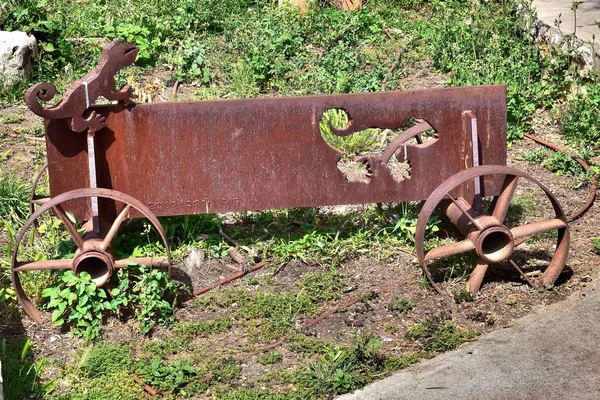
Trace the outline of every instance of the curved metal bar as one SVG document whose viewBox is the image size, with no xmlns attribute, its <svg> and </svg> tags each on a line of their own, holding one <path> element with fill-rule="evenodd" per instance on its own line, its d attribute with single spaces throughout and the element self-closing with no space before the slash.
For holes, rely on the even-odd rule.
<svg viewBox="0 0 600 400">
<path fill-rule="evenodd" d="M 402 145 L 407 141 L 414 137 L 418 137 L 422 133 L 430 129 L 433 129 L 431 125 L 427 122 L 423 122 L 415 125 L 407 129 L 398 135 L 385 149 L 381 156 L 381 161 L 383 164 L 387 164 L 391 158 Z"/>
</svg>

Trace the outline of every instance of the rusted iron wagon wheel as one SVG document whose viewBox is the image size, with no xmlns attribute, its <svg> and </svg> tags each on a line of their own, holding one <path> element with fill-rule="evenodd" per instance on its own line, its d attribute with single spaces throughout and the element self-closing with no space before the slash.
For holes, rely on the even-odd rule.
<svg viewBox="0 0 600 400">
<path fill-rule="evenodd" d="M 420 266 L 431 283 L 438 292 L 442 293 L 441 287 L 433 280 L 427 265 L 429 261 L 474 251 L 477 256 L 476 265 L 471 274 L 466 288 L 475 294 L 480 288 L 489 264 L 509 262 L 534 288 L 553 284 L 561 273 L 567 259 L 569 244 L 569 233 L 567 219 L 559 203 L 546 187 L 529 175 L 513 168 L 493 165 L 485 165 L 464 170 L 452 176 L 442 183 L 429 197 L 423 206 L 418 219 L 415 238 L 416 251 Z M 520 180 L 524 180 L 536 185 L 544 192 L 551 204 L 554 213 L 554 217 L 511 227 L 506 226 L 506 216 Z M 534 282 L 529 279 L 511 258 L 515 248 L 533 236 L 549 232 L 557 230 L 557 243 L 552 258 L 538 280 Z M 456 189 L 476 179 L 483 179 L 494 175 L 504 175 L 504 180 L 499 195 L 495 197 L 486 212 L 477 213 L 471 203 L 462 197 L 455 199 L 451 194 Z M 425 253 L 424 248 L 425 229 L 429 219 L 437 207 L 441 208 L 452 222 L 465 237 L 462 241 L 436 247 Z"/>
<path fill-rule="evenodd" d="M 16 238 L 13 251 L 11 268 L 13 284 L 19 302 L 27 314 L 37 322 L 41 322 L 41 313 L 28 298 L 21 284 L 19 273 L 30 271 L 49 270 L 65 270 L 70 269 L 77 274 L 84 271 L 89 273 L 97 286 L 103 286 L 108 282 L 115 269 L 141 264 L 151 266 L 168 266 L 170 276 L 171 259 L 168 241 L 164 230 L 158 219 L 144 204 L 132 197 L 121 192 L 99 188 L 95 189 L 83 188 L 67 192 L 50 199 L 41 205 L 29 218 Z M 33 226 L 40 216 L 51 210 L 61 221 L 77 248 L 72 259 L 67 259 L 32 261 L 24 261 L 19 259 L 19 252 L 20 246 L 28 230 Z M 149 220 L 159 234 L 165 247 L 166 257 L 150 257 L 117 259 L 111 249 L 111 244 L 122 224 L 130 216 L 131 212 L 144 217 Z M 63 207 L 63 203 L 82 198 L 100 198 L 114 201 L 120 208 L 115 219 L 108 221 L 100 219 L 99 233 L 93 232 L 91 220 L 84 225 L 84 234 L 80 234 Z"/>
</svg>

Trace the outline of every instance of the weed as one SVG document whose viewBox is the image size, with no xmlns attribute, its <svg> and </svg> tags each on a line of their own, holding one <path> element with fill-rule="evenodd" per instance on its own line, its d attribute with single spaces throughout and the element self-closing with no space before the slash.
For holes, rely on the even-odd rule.
<svg viewBox="0 0 600 400">
<path fill-rule="evenodd" d="M 431 352 L 445 352 L 456 348 L 465 342 L 473 340 L 479 333 L 471 329 L 459 329 L 449 321 L 442 323 L 435 319 L 431 319 L 423 323 L 418 323 L 411 326 L 407 331 L 406 336 L 411 339 L 422 343 L 424 350 Z"/>
<path fill-rule="evenodd" d="M 274 294 L 259 292 L 248 302 L 242 304 L 236 315 L 247 320 L 259 320 L 258 329 L 259 334 L 257 338 L 265 341 L 269 341 L 282 336 L 295 326 L 296 319 L 298 315 L 303 314 L 314 315 L 319 309 L 311 301 L 306 294 L 301 293 L 295 294 Z"/>
<path fill-rule="evenodd" d="M 330 270 L 313 272 L 303 275 L 297 284 L 302 292 L 307 294 L 311 301 L 316 302 L 321 301 L 338 300 L 341 296 L 341 290 L 345 283 L 338 271 L 330 268 Z"/>
<path fill-rule="evenodd" d="M 172 355 L 176 354 L 180 352 L 188 349 L 190 345 L 189 340 L 185 338 L 177 338 L 171 339 L 162 341 L 156 340 L 151 340 L 147 342 L 143 345 L 144 350 L 154 355 L 158 356 L 162 358 L 166 358 Z"/>
<path fill-rule="evenodd" d="M 46 397 L 54 388 L 57 383 L 51 382 L 44 385 L 39 385 L 40 375 L 46 359 L 41 358 L 36 361 L 33 360 L 32 351 L 33 343 L 29 339 L 25 339 L 12 342 L 3 339 L 0 348 L 0 358 L 2 362 L 2 376 L 4 383 L 4 393 L 7 399 L 17 399 L 33 397 Z"/>
<path fill-rule="evenodd" d="M 600 255 L 600 238 L 591 238 L 593 246 L 592 248 L 592 252 L 598 255 Z"/>
<path fill-rule="evenodd" d="M 1 116 L 0 117 L 0 123 L 7 124 L 17 124 L 25 120 L 25 119 L 22 115 L 15 113 L 6 113 Z"/>
<path fill-rule="evenodd" d="M 336 346 L 335 342 L 319 339 L 313 338 L 298 334 L 294 335 L 291 335 L 286 338 L 286 340 L 289 344 L 290 351 L 292 351 L 310 356 L 317 354 L 323 354 L 327 351 L 332 349 Z"/>
<path fill-rule="evenodd" d="M 366 382 L 364 377 L 354 372 L 356 367 L 349 353 L 343 349 L 328 349 L 323 357 L 316 361 L 311 362 L 294 375 L 293 380 L 299 390 L 306 395 L 312 397 L 319 397 L 326 396 L 332 393 L 341 394 L 351 392 L 363 386 Z"/>
<path fill-rule="evenodd" d="M 229 358 L 230 359 L 223 359 L 216 362 L 209 363 L 208 367 L 212 374 L 211 381 L 213 381 L 228 384 L 240 377 L 241 373 L 241 367 L 237 361 Z"/>
<path fill-rule="evenodd" d="M 144 398 L 146 394 L 141 385 L 135 382 L 130 371 L 120 371 L 105 375 L 101 375 L 93 378 L 86 378 L 78 377 L 72 380 L 70 386 L 64 389 L 60 388 L 66 392 L 56 393 L 62 395 L 58 399 L 87 400 L 105 399 L 110 400 L 138 400 Z"/>
<path fill-rule="evenodd" d="M 26 135 L 30 135 L 36 137 L 44 137 L 45 131 L 44 132 L 44 128 L 41 124 L 36 126 L 28 127 L 25 128 L 18 126 L 12 129 L 16 132 L 16 133 Z"/>
<path fill-rule="evenodd" d="M 283 394 L 264 389 L 244 388 L 236 390 L 229 390 L 229 389 L 218 391 L 215 398 L 221 400 L 289 400 L 300 399 L 292 394 Z"/>
<path fill-rule="evenodd" d="M 230 318 L 221 318 L 216 320 L 210 321 L 188 322 L 178 322 L 174 324 L 173 329 L 180 337 L 187 339 L 191 339 L 196 336 L 205 337 L 223 332 L 229 330 L 232 325 Z"/>
<path fill-rule="evenodd" d="M 515 195 L 510 203 L 508 211 L 506 215 L 506 220 L 505 224 L 508 226 L 513 226 L 517 224 L 522 221 L 524 217 L 533 217 L 538 207 L 538 202 L 533 196 L 529 195 L 521 194 L 523 195 Z"/>
<path fill-rule="evenodd" d="M 186 360 L 176 361 L 166 366 L 160 359 L 155 358 L 149 364 L 145 359 L 138 363 L 135 369 L 136 374 L 147 384 L 159 392 L 168 391 L 175 393 L 183 386 L 188 384 L 194 380 L 200 377 L 199 372 Z"/>
<path fill-rule="evenodd" d="M 12 224 L 23 221 L 23 219 L 29 214 L 29 200 L 30 190 L 29 185 L 19 178 L 12 174 L 0 172 L 0 219 Z M 1 226 L 6 224 L 6 222 L 0 225 Z"/>
<path fill-rule="evenodd" d="M 257 360 L 260 364 L 265 365 L 274 364 L 280 362 L 282 359 L 282 354 L 278 352 L 268 352 L 270 353 L 265 353 L 258 356 Z"/>
<path fill-rule="evenodd" d="M 561 130 L 567 139 L 577 144 L 593 146 L 596 146 L 600 138 L 600 86 L 597 82 L 593 82 L 588 85 L 586 85 L 579 95 L 569 101 L 568 106 L 559 119 Z"/>
<path fill-rule="evenodd" d="M 580 164 L 575 161 L 570 155 L 560 152 L 554 152 L 552 155 L 542 162 L 542 166 L 555 173 L 560 176 L 562 175 L 567 176 L 579 176 L 583 175 L 584 171 Z"/>
<path fill-rule="evenodd" d="M 100 324 L 106 311 L 122 315 L 125 310 L 136 314 L 139 324 L 139 330 L 143 333 L 148 333 L 152 324 L 157 323 L 162 325 L 169 326 L 174 322 L 173 309 L 178 293 L 176 284 L 168 279 L 167 274 L 155 269 L 150 270 L 143 266 L 131 266 L 126 269 L 120 269 L 118 273 L 119 284 L 108 293 L 102 288 L 98 288 L 86 271 L 76 275 L 71 271 L 64 271 L 59 285 L 47 287 L 42 293 L 42 297 L 47 297 L 49 301 L 46 307 L 52 311 L 52 321 L 57 327 L 66 323 L 72 326 L 73 334 L 92 340 L 97 339 L 101 333 Z"/>
<path fill-rule="evenodd" d="M 130 348 L 128 345 L 120 344 L 115 345 L 107 343 L 99 343 L 92 346 L 89 352 L 81 352 L 79 360 L 81 375 L 90 378 L 100 377 L 130 370 L 133 364 L 130 354 Z"/>
<path fill-rule="evenodd" d="M 414 324 L 407 330 L 406 335 L 409 338 L 415 340 L 421 339 L 427 337 L 428 333 L 428 331 L 424 324 L 420 323 L 415 323 L 417 324 Z"/>
<path fill-rule="evenodd" d="M 405 313 L 410 311 L 414 309 L 416 306 L 416 304 L 409 300 L 402 298 L 398 298 L 392 307 L 393 310 Z"/>
<path fill-rule="evenodd" d="M 392 334 L 393 334 L 399 331 L 399 327 L 396 324 L 392 323 L 387 323 L 384 325 L 384 329 L 388 332 Z"/>
<path fill-rule="evenodd" d="M 361 370 L 368 371 L 379 371 L 383 365 L 384 357 L 379 352 L 381 344 L 381 339 L 372 336 L 368 329 L 367 331 L 354 335 L 352 344 L 348 350 L 354 364 L 360 367 Z"/>
<path fill-rule="evenodd" d="M 475 300 L 475 296 L 470 291 L 466 290 L 461 290 L 461 291 L 454 293 L 453 294 L 453 299 L 456 304 L 460 304 L 464 302 L 472 302 Z"/>
<path fill-rule="evenodd" d="M 521 155 L 521 159 L 535 164 L 540 164 L 550 156 L 550 152 L 540 147 L 538 147 L 531 150 L 526 151 Z"/>
<path fill-rule="evenodd" d="M 417 353 L 411 353 L 398 357 L 393 356 L 385 359 L 384 364 L 385 370 L 390 371 L 396 371 L 405 368 L 418 362 L 423 358 L 429 358 L 431 357 L 428 353 L 424 352 Z"/>
<path fill-rule="evenodd" d="M 444 326 L 438 328 L 432 336 L 426 347 L 427 350 L 435 352 L 442 352 L 451 350 L 456 348 L 462 344 L 465 340 L 460 334 L 456 327 L 450 322 L 446 322 Z"/>
<path fill-rule="evenodd" d="M 47 307 L 52 313 L 52 321 L 55 326 L 61 326 L 66 323 L 74 325 L 72 329 L 73 334 L 84 337 L 90 340 L 96 340 L 100 335 L 100 324 L 105 310 L 112 310 L 118 308 L 118 301 L 114 299 L 108 300 L 105 290 L 101 288 L 97 288 L 91 277 L 87 272 L 83 272 L 78 276 L 70 270 L 63 274 L 62 281 L 64 285 L 49 287 L 42 292 L 42 296 L 50 298 Z"/>
</svg>

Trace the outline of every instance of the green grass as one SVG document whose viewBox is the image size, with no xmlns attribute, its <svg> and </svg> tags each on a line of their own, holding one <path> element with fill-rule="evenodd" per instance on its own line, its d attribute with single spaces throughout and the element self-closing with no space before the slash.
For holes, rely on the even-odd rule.
<svg viewBox="0 0 600 400">
<path fill-rule="evenodd" d="M 12 173 L 7 173 L 0 170 L 0 221 L 4 220 L 10 223 L 22 222 L 27 216 L 29 212 L 29 206 L 30 186 L 24 181 Z"/>
<path fill-rule="evenodd" d="M 8 340 L 4 339 L 0 343 L 0 358 L 2 362 L 2 372 L 4 395 L 7 400 L 43 396 L 52 391 L 55 385 L 52 381 L 47 384 L 40 384 L 41 372 L 45 362 L 44 358 L 34 359 L 32 350 L 34 345 L 29 339 Z"/>
</svg>

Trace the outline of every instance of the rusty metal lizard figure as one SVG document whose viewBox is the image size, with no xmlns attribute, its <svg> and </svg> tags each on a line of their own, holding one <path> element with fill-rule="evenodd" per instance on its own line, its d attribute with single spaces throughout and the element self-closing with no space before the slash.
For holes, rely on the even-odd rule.
<svg viewBox="0 0 600 400">
<path fill-rule="evenodd" d="M 105 118 L 94 111 L 84 118 L 85 111 L 102 95 L 109 100 L 122 101 L 128 104 L 133 96 L 133 90 L 130 85 L 126 85 L 121 89 L 117 91 L 114 75 L 117 71 L 134 63 L 138 50 L 135 44 L 119 41 L 113 41 L 104 47 L 98 66 L 84 77 L 76 81 L 65 93 L 61 101 L 56 106 L 49 108 L 44 108 L 37 100 L 48 101 L 53 99 L 56 93 L 56 86 L 50 83 L 39 83 L 30 88 L 25 95 L 25 101 L 33 112 L 46 119 L 57 119 L 70 118 L 69 125 L 73 131 L 82 132 L 87 129 L 91 132 L 96 132 L 105 126 Z"/>
</svg>

